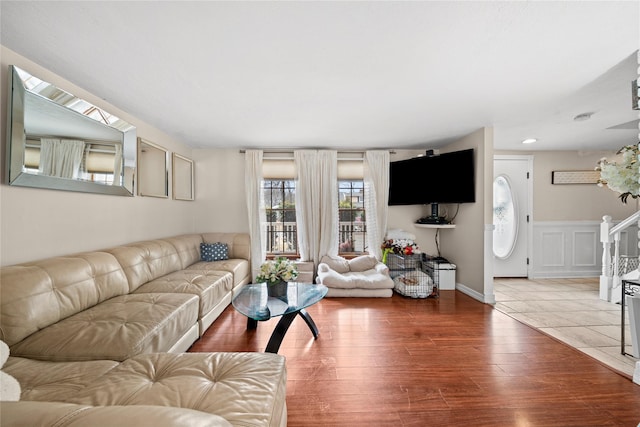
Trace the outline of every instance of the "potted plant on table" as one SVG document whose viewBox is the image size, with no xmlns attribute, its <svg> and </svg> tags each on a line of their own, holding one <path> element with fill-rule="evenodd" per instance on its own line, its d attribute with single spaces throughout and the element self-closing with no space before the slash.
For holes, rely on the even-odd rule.
<svg viewBox="0 0 640 427">
<path fill-rule="evenodd" d="M 278 297 L 286 295 L 287 289 L 287 282 L 294 280 L 298 277 L 298 271 L 295 263 L 292 261 L 284 257 L 280 257 L 270 260 L 263 263 L 260 268 L 260 273 L 255 280 L 256 283 L 265 282 L 267 286 L 269 296 Z"/>
</svg>

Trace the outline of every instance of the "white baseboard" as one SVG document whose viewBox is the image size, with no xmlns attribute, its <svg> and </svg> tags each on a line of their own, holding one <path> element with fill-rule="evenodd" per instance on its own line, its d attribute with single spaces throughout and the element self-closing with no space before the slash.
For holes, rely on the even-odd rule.
<svg viewBox="0 0 640 427">
<path fill-rule="evenodd" d="M 541 272 L 531 271 L 529 277 L 529 278 L 534 279 L 557 278 L 588 278 L 597 277 L 601 275 L 601 269 L 595 269 L 590 271 L 581 271 L 566 272 L 562 271 L 550 272 Z"/>
<path fill-rule="evenodd" d="M 484 295 L 460 283 L 456 283 L 456 289 L 465 294 L 483 303 L 491 304 L 495 304 L 496 300 L 494 294 L 490 295 Z"/>
</svg>

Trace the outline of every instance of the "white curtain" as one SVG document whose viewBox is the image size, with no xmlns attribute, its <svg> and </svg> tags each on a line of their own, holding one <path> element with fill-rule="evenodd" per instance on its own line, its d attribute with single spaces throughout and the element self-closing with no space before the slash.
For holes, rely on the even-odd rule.
<svg viewBox="0 0 640 427">
<path fill-rule="evenodd" d="M 262 166 L 263 154 L 262 150 L 246 150 L 245 155 L 245 180 L 246 200 L 248 212 L 250 238 L 251 240 L 251 264 L 252 280 L 259 275 L 260 266 L 266 259 L 265 247 L 266 242 L 265 211 L 262 190 Z"/>
<path fill-rule="evenodd" d="M 318 162 L 319 182 L 320 186 L 317 193 L 319 196 L 319 205 L 317 208 L 318 216 L 318 223 L 320 224 L 318 248 L 314 259 L 316 266 L 324 255 L 338 255 L 338 195 L 337 172 L 337 151 L 333 150 L 323 150 L 318 153 L 317 164 Z"/>
<path fill-rule="evenodd" d="M 316 266 L 323 255 L 338 255 L 338 221 L 337 152 L 333 150 L 298 150 L 293 152 L 297 171 L 296 188 L 296 217 L 298 236 L 298 249 L 302 261 L 313 261 Z"/>
<path fill-rule="evenodd" d="M 315 248 L 314 241 L 318 241 L 319 229 L 319 224 L 314 213 L 314 193 L 316 186 L 314 181 L 318 180 L 317 164 L 316 162 L 317 152 L 313 150 L 298 150 L 294 152 L 294 159 L 297 171 L 295 199 L 296 213 L 296 219 L 298 243 L 298 250 L 301 261 L 314 261 L 314 256 Z"/>
<path fill-rule="evenodd" d="M 66 178 L 77 178 L 82 162 L 84 152 L 85 142 L 78 140 L 63 140 L 48 138 L 42 138 L 41 142 L 39 172 L 44 175 Z"/>
<path fill-rule="evenodd" d="M 388 213 L 389 161 L 390 163 L 390 155 L 388 151 L 366 151 L 364 159 L 364 182 L 367 237 L 368 252 L 376 256 L 377 259 L 381 259 L 382 254 L 381 245 L 386 232 Z"/>
</svg>

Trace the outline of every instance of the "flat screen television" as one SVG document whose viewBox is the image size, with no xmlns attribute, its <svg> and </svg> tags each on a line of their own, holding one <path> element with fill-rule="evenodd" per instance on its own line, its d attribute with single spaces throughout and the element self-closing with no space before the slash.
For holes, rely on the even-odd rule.
<svg viewBox="0 0 640 427">
<path fill-rule="evenodd" d="M 435 155 L 430 155 L 392 162 L 390 163 L 389 206 L 404 205 L 451 203 L 470 203 L 475 202 L 475 172 L 474 149 L 463 150 Z"/>
</svg>

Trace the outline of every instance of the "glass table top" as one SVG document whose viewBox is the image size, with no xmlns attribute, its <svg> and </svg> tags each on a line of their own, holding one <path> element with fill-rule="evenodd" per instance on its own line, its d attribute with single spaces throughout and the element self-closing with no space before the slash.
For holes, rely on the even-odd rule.
<svg viewBox="0 0 640 427">
<path fill-rule="evenodd" d="M 252 319 L 260 321 L 267 320 L 274 317 L 281 316 L 288 313 L 297 312 L 316 303 L 326 296 L 328 289 L 326 286 L 319 284 L 314 284 L 293 282 L 289 282 L 286 296 L 278 298 L 268 296 L 267 287 L 266 283 L 249 284 L 244 286 L 237 295 L 234 296 L 232 303 L 235 309 L 242 314 Z"/>
</svg>

